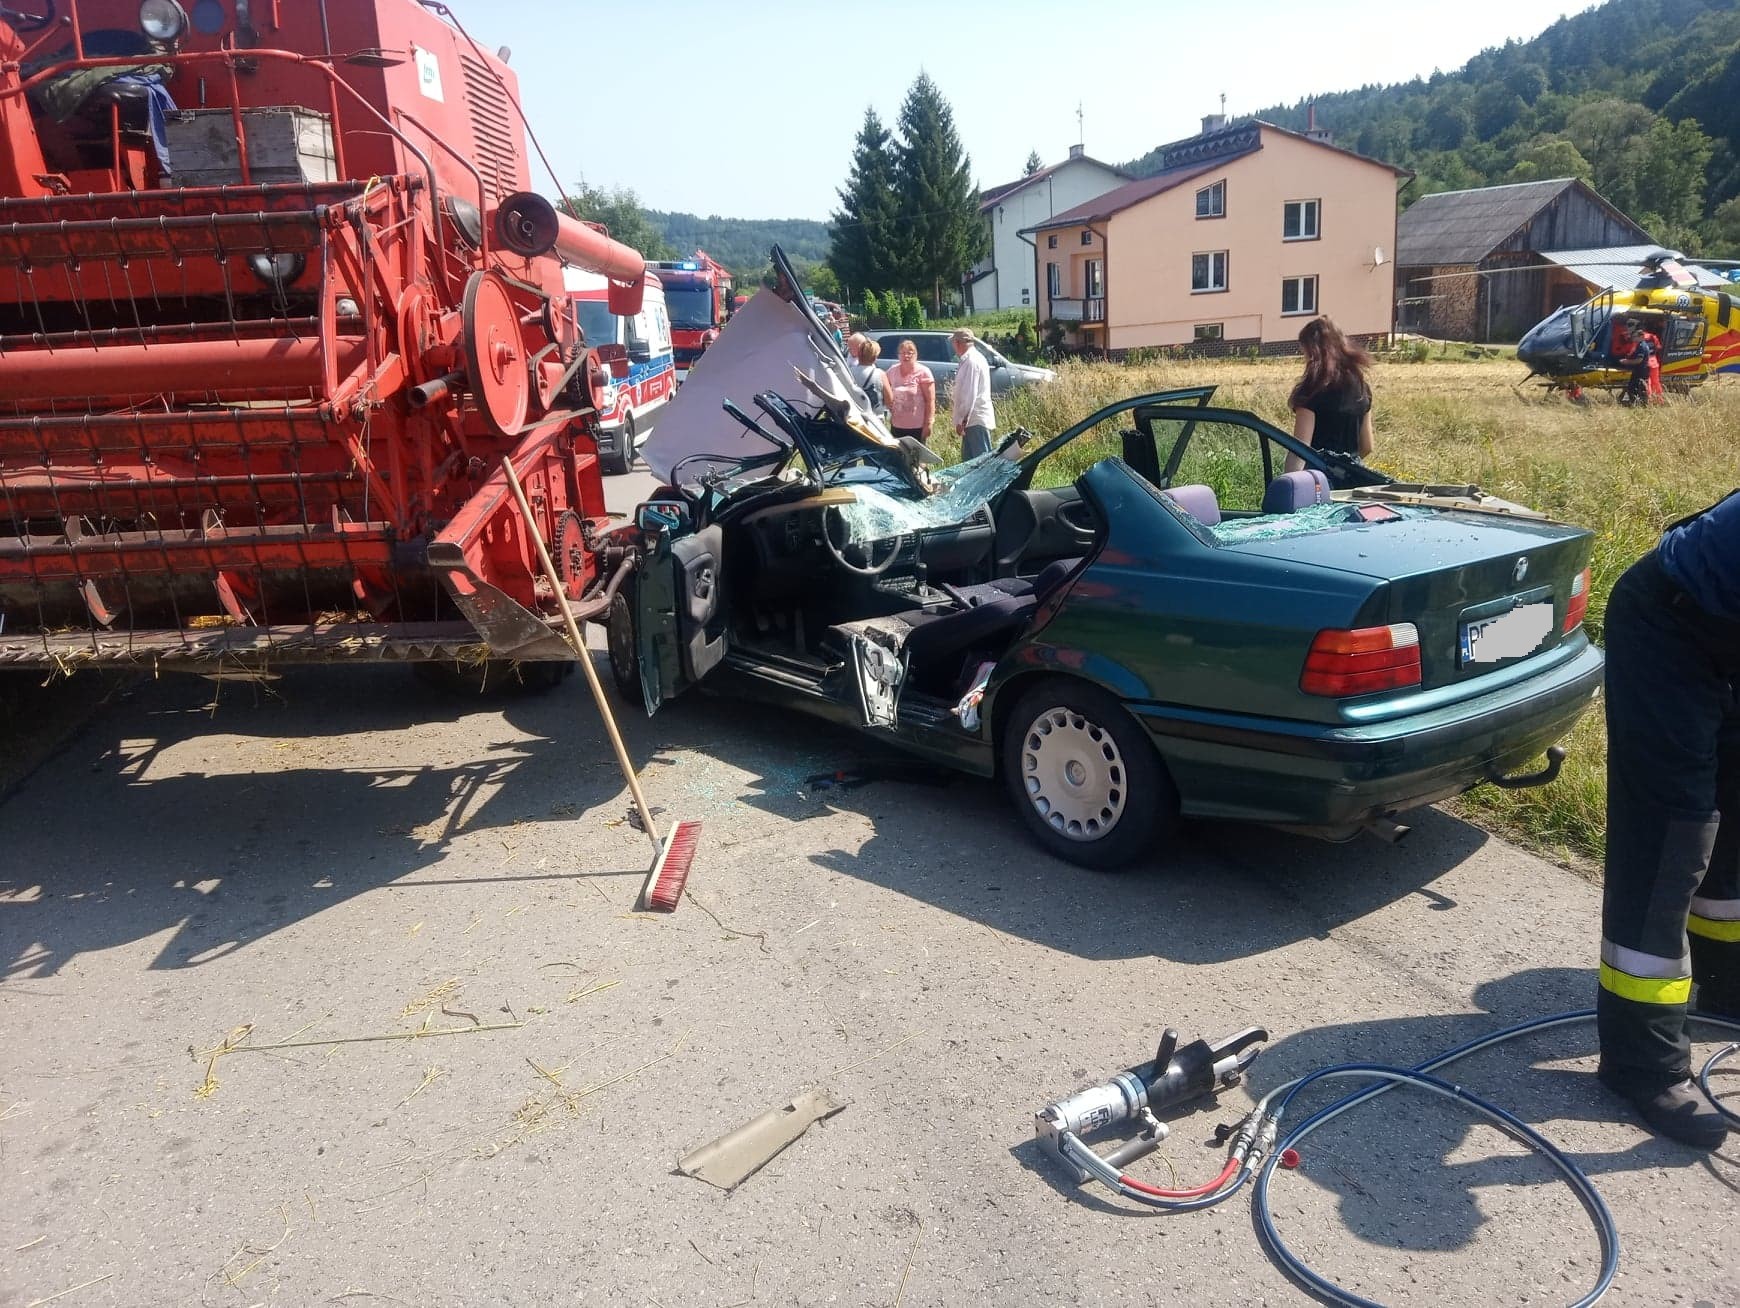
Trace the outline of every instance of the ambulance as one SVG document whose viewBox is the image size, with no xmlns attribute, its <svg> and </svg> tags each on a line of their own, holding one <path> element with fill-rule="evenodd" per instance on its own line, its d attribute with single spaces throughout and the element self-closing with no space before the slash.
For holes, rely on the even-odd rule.
<svg viewBox="0 0 1740 1308">
<path fill-rule="evenodd" d="M 588 345 L 611 356 L 612 381 L 606 389 L 600 420 L 599 452 L 602 471 L 609 476 L 627 473 L 657 414 L 675 392 L 676 374 L 671 328 L 662 287 L 655 276 L 648 275 L 641 312 L 629 317 L 613 315 L 608 308 L 605 277 L 570 267 L 565 270 L 565 283 L 577 322 Z"/>
</svg>

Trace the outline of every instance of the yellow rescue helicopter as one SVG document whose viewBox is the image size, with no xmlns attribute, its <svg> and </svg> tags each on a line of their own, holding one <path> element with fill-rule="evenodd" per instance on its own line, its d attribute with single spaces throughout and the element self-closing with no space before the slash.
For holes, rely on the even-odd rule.
<svg viewBox="0 0 1740 1308">
<path fill-rule="evenodd" d="M 1628 351 L 1622 330 L 1616 352 L 1615 328 L 1628 322 L 1655 335 L 1661 343 L 1660 371 L 1663 388 L 1682 392 L 1720 372 L 1740 372 L 1740 293 L 1702 288 L 1676 255 L 1665 251 L 1644 259 L 1637 286 L 1629 290 L 1606 289 L 1581 304 L 1559 309 L 1526 333 L 1517 347 L 1517 358 L 1531 370 L 1524 382 L 1540 377 L 1549 392 L 1560 391 L 1580 400 L 1587 389 L 1623 389 L 1633 381 L 1633 370 L 1621 357 Z"/>
</svg>

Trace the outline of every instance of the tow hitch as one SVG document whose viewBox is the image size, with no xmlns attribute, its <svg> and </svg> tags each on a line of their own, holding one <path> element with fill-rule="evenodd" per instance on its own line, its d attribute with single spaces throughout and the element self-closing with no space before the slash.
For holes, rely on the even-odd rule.
<svg viewBox="0 0 1740 1308">
<path fill-rule="evenodd" d="M 1036 1138 L 1082 1183 L 1094 1178 L 1115 1187 L 1122 1168 L 1154 1151 L 1167 1136 L 1170 1128 L 1155 1115 L 1237 1083 L 1261 1051 L 1254 1047 L 1268 1040 L 1267 1030 L 1253 1025 L 1213 1043 L 1200 1039 L 1179 1048 L 1177 1030 L 1164 1031 L 1154 1060 L 1126 1070 L 1105 1083 L 1084 1089 L 1044 1107 L 1035 1116 Z M 1081 1138 L 1126 1123 L 1136 1123 L 1136 1132 L 1102 1156 Z"/>
<path fill-rule="evenodd" d="M 1546 765 L 1538 772 L 1516 776 L 1504 776 L 1493 769 L 1487 773 L 1487 780 L 1503 789 L 1521 789 L 1542 786 L 1550 783 L 1557 778 L 1566 757 L 1565 748 L 1554 744 L 1545 751 Z"/>
</svg>

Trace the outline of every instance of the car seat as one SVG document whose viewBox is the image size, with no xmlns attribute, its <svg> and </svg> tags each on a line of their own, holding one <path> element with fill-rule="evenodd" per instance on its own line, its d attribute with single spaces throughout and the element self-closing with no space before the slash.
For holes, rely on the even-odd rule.
<svg viewBox="0 0 1740 1308">
<path fill-rule="evenodd" d="M 1219 524 L 1222 518 L 1216 495 L 1210 486 L 1198 484 L 1171 487 L 1163 493 L 1171 498 L 1178 507 L 1203 526 L 1212 527 Z"/>
<path fill-rule="evenodd" d="M 1287 514 L 1307 506 L 1329 503 L 1331 499 L 1331 488 L 1327 478 L 1322 472 L 1314 470 L 1303 470 L 1283 474 L 1271 481 L 1266 488 L 1262 503 L 1262 514 Z"/>
<path fill-rule="evenodd" d="M 913 674 L 952 673 L 966 651 L 1011 637 L 1030 620 L 1041 604 L 1063 588 L 1088 561 L 1086 556 L 1052 561 L 1031 583 L 1023 579 L 1006 579 L 955 590 L 953 594 L 966 605 L 942 612 L 924 612 L 899 615 L 910 629 L 904 645 Z"/>
</svg>

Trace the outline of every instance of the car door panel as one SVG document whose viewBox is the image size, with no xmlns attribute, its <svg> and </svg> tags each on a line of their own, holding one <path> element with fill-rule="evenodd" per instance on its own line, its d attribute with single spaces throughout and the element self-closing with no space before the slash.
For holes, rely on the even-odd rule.
<svg viewBox="0 0 1740 1308">
<path fill-rule="evenodd" d="M 729 628 L 722 590 L 723 529 L 715 525 L 694 533 L 677 536 L 664 535 L 648 557 L 636 584 L 636 632 L 643 693 L 649 715 L 718 667 L 730 650 Z"/>
<path fill-rule="evenodd" d="M 998 508 L 997 563 L 999 572 L 1030 573 L 1057 559 L 1082 557 L 1094 544 L 1095 526 L 1091 508 L 1082 499 L 1079 491 L 1072 486 L 1043 490 L 1013 491 Z"/>
<path fill-rule="evenodd" d="M 682 670 L 690 683 L 701 680 L 722 662 L 729 648 L 729 632 L 722 601 L 723 528 L 714 525 L 673 542 L 676 612 Z"/>
</svg>

